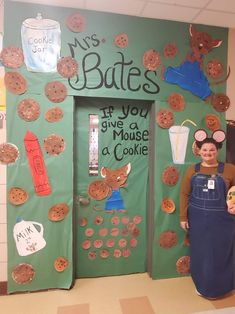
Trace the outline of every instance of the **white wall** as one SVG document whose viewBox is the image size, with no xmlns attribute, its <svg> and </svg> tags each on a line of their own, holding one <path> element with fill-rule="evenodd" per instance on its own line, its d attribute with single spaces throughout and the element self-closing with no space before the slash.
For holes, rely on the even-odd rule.
<svg viewBox="0 0 235 314">
<path fill-rule="evenodd" d="M 230 105 L 229 109 L 226 112 L 226 119 L 233 120 L 235 120 L 235 29 L 230 29 L 229 32 L 229 38 L 228 57 L 228 65 L 229 65 L 231 69 L 231 73 L 229 78 L 227 82 L 227 94 L 230 99 L 231 104 Z"/>
<path fill-rule="evenodd" d="M 6 166 L 0 164 L 0 281 L 6 281 L 7 279 L 7 230 L 6 225 L 7 227 L 6 220 Z M 0 120 L 0 143 L 6 142 L 6 121 L 3 117 L 3 115 L 0 111 L 1 122 Z"/>
</svg>

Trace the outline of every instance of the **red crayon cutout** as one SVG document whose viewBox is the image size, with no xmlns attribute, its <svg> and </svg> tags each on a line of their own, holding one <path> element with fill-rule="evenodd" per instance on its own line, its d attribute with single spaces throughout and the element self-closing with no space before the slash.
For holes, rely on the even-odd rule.
<svg viewBox="0 0 235 314">
<path fill-rule="evenodd" d="M 33 132 L 27 131 L 24 140 L 25 147 L 31 172 L 35 189 L 36 194 L 40 196 L 44 196 L 49 195 L 52 191 L 51 192 L 51 187 L 47 176 L 47 172 L 44 161 L 43 155 L 37 138 Z"/>
</svg>

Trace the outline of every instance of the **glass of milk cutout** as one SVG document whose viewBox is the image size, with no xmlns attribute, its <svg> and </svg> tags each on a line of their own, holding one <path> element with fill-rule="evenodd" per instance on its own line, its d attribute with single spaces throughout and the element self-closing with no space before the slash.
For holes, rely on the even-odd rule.
<svg viewBox="0 0 235 314">
<path fill-rule="evenodd" d="M 23 21 L 21 29 L 21 37 L 25 63 L 28 71 L 37 72 L 57 72 L 57 62 L 60 57 L 61 41 L 61 35 L 60 24 L 56 21 L 48 19 L 43 19 L 41 14 L 39 12 L 36 18 L 29 18 Z"/>
<path fill-rule="evenodd" d="M 46 242 L 43 236 L 44 229 L 42 224 L 32 221 L 25 221 L 20 218 L 17 218 L 17 220 L 13 230 L 13 234 L 16 245 L 17 250 L 20 256 L 26 256 L 35 253 L 40 250 L 44 248 L 46 246 Z"/>
<path fill-rule="evenodd" d="M 171 146 L 173 163 L 176 164 L 184 164 L 187 147 L 189 131 L 190 129 L 185 126 L 177 125 L 169 128 L 169 134 Z"/>
</svg>

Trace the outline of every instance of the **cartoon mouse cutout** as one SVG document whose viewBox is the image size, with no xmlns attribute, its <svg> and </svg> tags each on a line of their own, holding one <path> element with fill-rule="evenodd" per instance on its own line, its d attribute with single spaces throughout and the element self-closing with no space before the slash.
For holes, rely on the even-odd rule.
<svg viewBox="0 0 235 314">
<path fill-rule="evenodd" d="M 105 180 L 100 180 L 94 181 L 89 185 L 88 189 L 88 193 L 90 197 L 96 200 L 102 200 L 107 198 L 105 205 L 105 211 L 108 212 L 118 211 L 121 212 L 125 212 L 124 203 L 121 195 L 120 188 L 124 187 L 127 180 L 128 175 L 131 169 L 131 164 L 129 163 L 117 169 L 112 169 L 105 167 L 101 167 L 101 175 Z"/>
<path fill-rule="evenodd" d="M 215 82 L 210 84 L 206 76 L 203 72 L 203 58 L 213 49 L 220 46 L 222 44 L 222 40 L 214 39 L 208 34 L 204 32 L 199 32 L 190 24 L 189 30 L 190 36 L 190 42 L 192 51 L 187 56 L 185 61 L 179 66 L 174 68 L 170 66 L 166 69 L 163 69 L 162 75 L 162 79 L 169 83 L 177 85 L 206 101 L 212 93 L 210 86 L 212 84 L 218 84 L 222 83 L 226 81 L 230 73 L 230 69 L 225 79 L 219 82 Z"/>
</svg>

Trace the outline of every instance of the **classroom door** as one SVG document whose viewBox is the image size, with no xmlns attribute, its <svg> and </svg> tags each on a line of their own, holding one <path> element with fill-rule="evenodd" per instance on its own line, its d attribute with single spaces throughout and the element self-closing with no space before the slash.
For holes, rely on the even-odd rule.
<svg viewBox="0 0 235 314">
<path fill-rule="evenodd" d="M 89 98 L 77 97 L 75 104 L 75 132 L 74 136 L 75 168 L 75 204 L 76 208 L 75 227 L 76 239 L 75 243 L 76 261 L 76 278 L 106 276 L 145 272 L 147 260 L 147 227 L 146 223 L 147 207 L 149 157 L 149 128 L 150 102 L 140 101 L 100 98 Z"/>
</svg>

